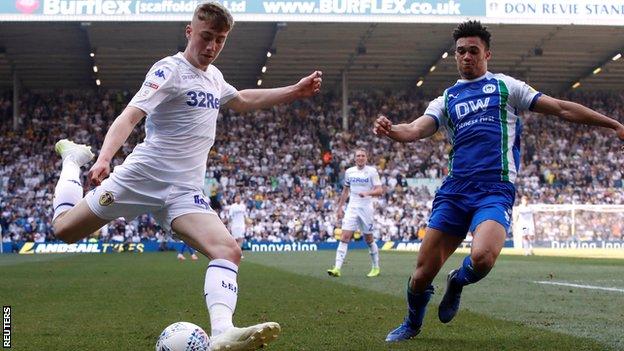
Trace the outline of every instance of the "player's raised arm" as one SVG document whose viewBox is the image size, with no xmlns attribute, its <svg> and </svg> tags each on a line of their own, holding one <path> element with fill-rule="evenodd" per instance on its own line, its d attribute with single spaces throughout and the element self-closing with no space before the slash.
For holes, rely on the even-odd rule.
<svg viewBox="0 0 624 351">
<path fill-rule="evenodd" d="M 624 126 L 616 120 L 608 117 L 582 105 L 569 101 L 556 99 L 546 95 L 541 95 L 536 102 L 534 106 L 533 111 L 540 113 L 554 115 L 564 119 L 570 122 L 589 125 L 599 126 L 612 129 L 616 132 L 619 139 L 624 141 Z"/>
<path fill-rule="evenodd" d="M 94 185 L 98 185 L 110 174 L 110 163 L 114 155 L 125 142 L 136 125 L 145 116 L 145 112 L 138 108 L 132 106 L 128 106 L 124 110 L 113 122 L 107 133 L 97 160 L 91 168 L 88 175 L 88 180 Z"/>
<path fill-rule="evenodd" d="M 416 119 L 407 125 L 406 123 L 394 125 L 387 117 L 383 116 L 378 117 L 374 124 L 373 133 L 379 136 L 386 136 L 394 140 L 402 142 L 408 142 L 426 138 L 434 134 L 437 130 L 437 125 L 436 121 L 432 116 L 424 115 Z"/>
<path fill-rule="evenodd" d="M 293 85 L 284 87 L 268 89 L 248 89 L 240 91 L 237 96 L 228 101 L 226 106 L 238 112 L 245 112 L 258 109 L 268 108 L 277 104 L 286 103 L 299 99 L 314 96 L 320 92 L 322 81 L 322 71 L 315 71 L 308 76 L 303 78 L 297 83 Z"/>
</svg>

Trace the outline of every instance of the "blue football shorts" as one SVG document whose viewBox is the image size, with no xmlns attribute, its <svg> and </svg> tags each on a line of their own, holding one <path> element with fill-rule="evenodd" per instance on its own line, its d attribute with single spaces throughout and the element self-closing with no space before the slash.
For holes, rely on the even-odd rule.
<svg viewBox="0 0 624 351">
<path fill-rule="evenodd" d="M 493 220 L 499 223 L 509 232 L 512 210 L 515 197 L 515 186 L 509 182 L 481 182 L 447 178 L 435 195 L 428 226 L 448 234 L 459 236 L 463 238 L 467 235 L 468 231 L 473 232 L 479 224 L 487 220 Z"/>
</svg>

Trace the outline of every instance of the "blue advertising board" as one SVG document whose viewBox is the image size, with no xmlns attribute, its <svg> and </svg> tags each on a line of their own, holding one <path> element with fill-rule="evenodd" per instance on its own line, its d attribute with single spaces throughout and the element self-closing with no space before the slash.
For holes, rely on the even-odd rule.
<svg viewBox="0 0 624 351">
<path fill-rule="evenodd" d="M 59 242 L 36 243 L 32 242 L 3 243 L 3 253 L 16 253 L 25 255 L 59 253 L 93 253 L 97 254 L 118 253 L 135 253 L 154 252 L 170 250 L 178 250 L 182 244 L 181 242 L 170 242 L 162 244 L 154 241 L 148 241 L 136 243 L 120 243 L 104 242 L 96 240 L 88 240 L 70 244 Z M 255 252 L 285 252 L 331 250 L 336 250 L 338 242 L 266 242 L 252 241 L 245 244 L 245 249 Z M 417 251 L 420 247 L 420 241 L 378 241 L 377 243 L 381 251 Z M 349 249 L 369 249 L 365 241 L 354 241 L 349 244 Z M 513 242 L 509 240 L 505 242 L 505 247 L 513 247 Z M 469 247 L 470 243 L 465 241 L 460 247 Z M 620 248 L 624 246 L 624 242 L 618 244 Z"/>
</svg>

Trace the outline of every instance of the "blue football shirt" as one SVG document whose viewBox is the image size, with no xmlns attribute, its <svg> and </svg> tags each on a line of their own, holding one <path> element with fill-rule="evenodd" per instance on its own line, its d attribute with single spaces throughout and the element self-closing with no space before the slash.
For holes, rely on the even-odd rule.
<svg viewBox="0 0 624 351">
<path fill-rule="evenodd" d="M 438 128 L 444 128 L 451 146 L 449 154 L 449 177 L 477 181 L 493 181 L 514 182 L 519 168 L 521 123 L 518 113 L 531 109 L 541 94 L 525 83 L 503 74 L 488 73 L 474 80 L 458 80 L 456 84 L 444 91 L 443 95 L 430 102 L 425 114 L 435 119 Z"/>
</svg>

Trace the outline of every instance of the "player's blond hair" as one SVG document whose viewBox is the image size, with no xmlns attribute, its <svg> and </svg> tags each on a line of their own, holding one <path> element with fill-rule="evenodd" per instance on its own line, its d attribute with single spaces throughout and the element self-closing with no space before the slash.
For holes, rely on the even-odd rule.
<svg viewBox="0 0 624 351">
<path fill-rule="evenodd" d="M 354 152 L 356 153 L 359 152 L 363 152 L 368 158 L 368 152 L 365 148 L 359 147 L 360 148 L 356 148 Z"/>
<path fill-rule="evenodd" d="M 219 3 L 213 2 L 207 2 L 197 6 L 194 13 L 193 20 L 198 20 L 211 23 L 212 28 L 220 32 L 230 31 L 234 25 L 234 21 L 232 16 L 228 10 L 224 6 Z"/>
</svg>

